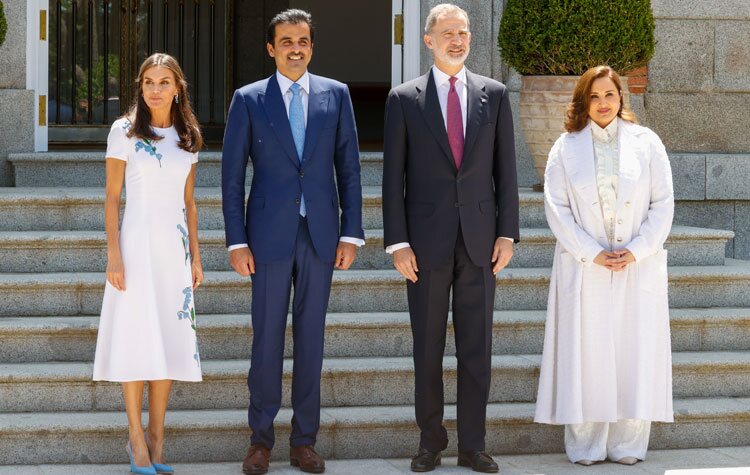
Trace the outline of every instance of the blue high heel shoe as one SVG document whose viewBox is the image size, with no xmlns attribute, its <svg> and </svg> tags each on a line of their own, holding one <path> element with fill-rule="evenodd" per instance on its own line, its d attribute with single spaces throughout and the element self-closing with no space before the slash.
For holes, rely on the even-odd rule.
<svg viewBox="0 0 750 475">
<path fill-rule="evenodd" d="M 126 450 L 129 456 L 130 462 L 130 471 L 135 474 L 142 475 L 156 475 L 157 472 L 153 465 L 142 467 L 136 466 L 134 460 L 131 445 L 129 441 L 126 446 Z"/>
<path fill-rule="evenodd" d="M 157 474 L 173 474 L 175 469 L 171 466 L 166 464 L 160 464 L 154 463 L 152 464 Z"/>
<path fill-rule="evenodd" d="M 154 468 L 157 474 L 173 474 L 175 469 L 171 466 L 166 464 L 152 463 L 152 465 Z M 148 447 L 149 444 L 149 440 L 148 435 L 145 435 L 145 439 Z"/>
</svg>

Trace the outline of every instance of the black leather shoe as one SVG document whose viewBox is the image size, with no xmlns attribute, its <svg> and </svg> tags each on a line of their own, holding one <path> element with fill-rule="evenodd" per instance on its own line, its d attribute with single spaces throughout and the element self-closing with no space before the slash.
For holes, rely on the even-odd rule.
<svg viewBox="0 0 750 475">
<path fill-rule="evenodd" d="M 441 464 L 441 456 L 440 452 L 432 452 L 420 447 L 418 453 L 412 458 L 411 467 L 411 471 L 416 472 L 426 472 L 435 470 L 435 468 Z"/>
<path fill-rule="evenodd" d="M 496 462 L 486 453 L 482 451 L 478 451 L 474 452 L 459 452 L 458 459 L 458 466 L 469 467 L 474 471 L 484 473 L 495 473 L 499 472 L 499 468 Z"/>
</svg>

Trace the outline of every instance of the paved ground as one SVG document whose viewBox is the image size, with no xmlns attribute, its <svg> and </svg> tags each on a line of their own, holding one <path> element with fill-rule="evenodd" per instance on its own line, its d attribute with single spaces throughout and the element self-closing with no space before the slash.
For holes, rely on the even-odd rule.
<svg viewBox="0 0 750 475">
<path fill-rule="evenodd" d="M 639 475 L 645 474 L 688 475 L 750 475 L 750 447 L 650 451 L 647 460 L 634 466 L 622 466 L 612 463 L 603 463 L 588 467 L 570 464 L 563 454 L 497 456 L 503 475 L 598 475 L 621 474 Z M 373 459 L 369 460 L 344 460 L 328 461 L 326 473 L 330 475 L 392 475 L 409 473 L 409 460 L 399 459 Z M 129 467 L 124 463 L 120 465 L 51 465 L 29 466 L 0 466 L 0 475 L 78 475 L 129 474 Z M 233 463 L 199 464 L 175 464 L 177 475 L 241 475 L 240 462 Z M 472 474 L 470 470 L 456 466 L 456 458 L 446 458 L 434 474 Z M 303 473 L 283 462 L 272 463 L 269 475 L 298 475 Z"/>
</svg>

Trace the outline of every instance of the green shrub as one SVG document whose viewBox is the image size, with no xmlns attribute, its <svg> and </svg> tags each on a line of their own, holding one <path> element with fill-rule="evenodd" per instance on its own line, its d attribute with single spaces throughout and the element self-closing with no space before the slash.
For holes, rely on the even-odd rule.
<svg viewBox="0 0 750 475">
<path fill-rule="evenodd" d="M 7 23 L 4 12 L 3 6 L 3 2 L 1 0 L 0 3 L 0 45 L 1 47 L 5 39 L 7 30 Z"/>
<path fill-rule="evenodd" d="M 630 0 L 624 1 L 602 0 L 507 0 L 501 22 L 498 43 L 501 55 L 505 62 L 523 75 L 580 75 L 590 67 L 605 64 L 618 71 L 625 72 L 646 65 L 654 53 L 654 20 L 649 0 Z"/>
</svg>

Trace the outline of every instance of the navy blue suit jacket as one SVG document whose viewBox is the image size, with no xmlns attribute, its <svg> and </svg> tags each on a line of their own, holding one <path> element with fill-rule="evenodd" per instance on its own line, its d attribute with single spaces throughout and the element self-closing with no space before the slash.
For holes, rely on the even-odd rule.
<svg viewBox="0 0 750 475">
<path fill-rule="evenodd" d="M 291 256 L 297 234 L 300 200 L 304 192 L 308 225 L 314 247 L 321 260 L 334 261 L 339 235 L 364 239 L 361 214 L 362 202 L 358 141 L 351 99 L 346 84 L 310 74 L 307 123 L 302 165 L 296 151 L 286 110 L 275 73 L 270 77 L 245 86 L 235 91 L 228 113 L 223 145 L 222 168 L 223 209 L 227 246 L 248 243 L 257 263 L 266 263 Z M 252 160 L 253 174 L 249 197 L 245 208 L 245 173 L 248 159 Z"/>
</svg>

